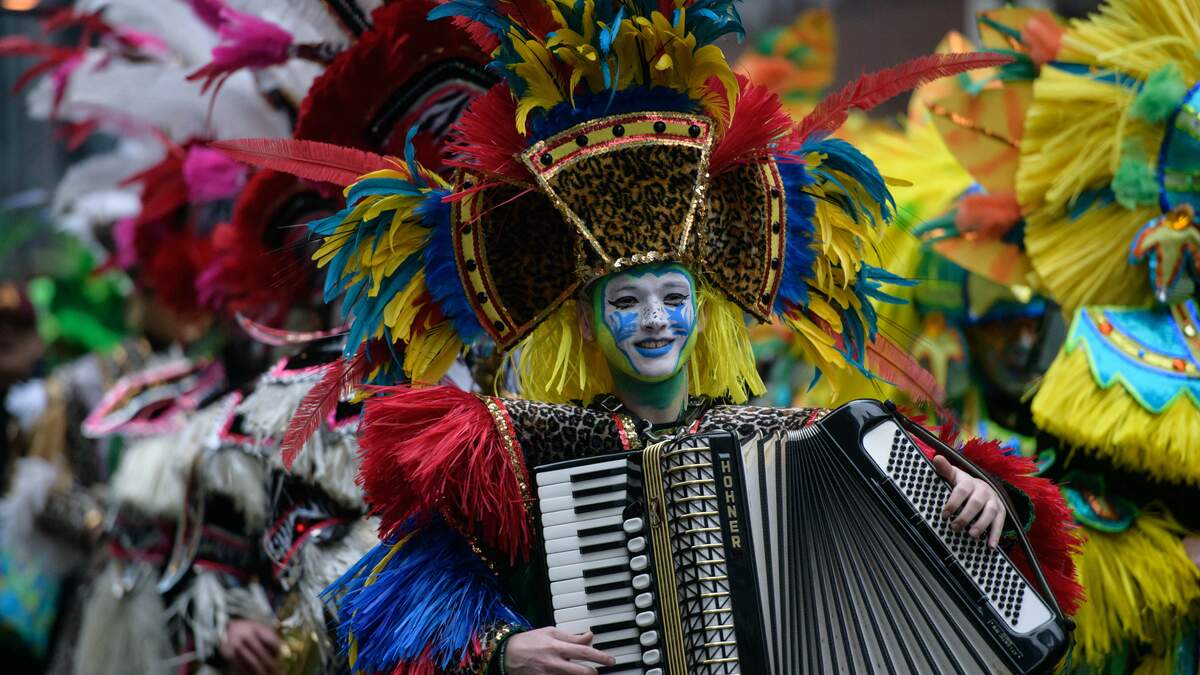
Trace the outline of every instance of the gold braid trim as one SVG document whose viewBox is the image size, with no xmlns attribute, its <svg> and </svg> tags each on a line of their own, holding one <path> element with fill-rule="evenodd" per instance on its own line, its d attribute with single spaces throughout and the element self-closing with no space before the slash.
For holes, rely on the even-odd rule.
<svg viewBox="0 0 1200 675">
<path fill-rule="evenodd" d="M 518 483 L 527 517 L 532 520 L 533 515 L 531 508 L 533 501 L 525 468 L 520 452 L 520 448 L 510 419 L 499 398 L 490 396 L 479 396 L 491 415 L 504 447 L 508 454 L 514 477 Z"/>
</svg>

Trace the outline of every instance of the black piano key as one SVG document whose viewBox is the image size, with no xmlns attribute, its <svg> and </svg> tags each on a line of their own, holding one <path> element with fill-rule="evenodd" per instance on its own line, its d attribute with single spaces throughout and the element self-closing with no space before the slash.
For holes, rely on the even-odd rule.
<svg viewBox="0 0 1200 675">
<path fill-rule="evenodd" d="M 614 632 L 627 629 L 637 628 L 636 622 L 632 620 L 627 621 L 613 622 L 605 624 L 600 624 L 591 626 L 590 631 L 594 635 Z"/>
<path fill-rule="evenodd" d="M 597 675 L 605 675 L 609 673 L 613 673 L 626 672 L 640 665 L 640 662 L 630 662 L 632 663 L 627 663 L 610 666 L 602 666 L 595 669 Z"/>
<path fill-rule="evenodd" d="M 582 514 L 614 508 L 624 507 L 627 502 L 623 499 L 619 499 L 609 501 L 592 503 L 592 504 L 581 505 L 574 507 L 575 514 Z"/>
<path fill-rule="evenodd" d="M 627 467 L 614 467 L 612 468 L 578 473 L 570 477 L 571 483 L 577 483 L 595 479 L 622 475 L 627 472 Z"/>
<path fill-rule="evenodd" d="M 624 581 L 619 581 L 590 585 L 585 585 L 585 593 L 589 594 L 593 594 L 625 589 L 630 587 L 631 581 L 628 580 Z"/>
<path fill-rule="evenodd" d="M 631 604 L 632 590 L 627 596 L 620 597 L 603 600 L 591 601 L 587 602 L 586 606 L 588 610 L 595 610 L 621 606 Z"/>
<path fill-rule="evenodd" d="M 629 572 L 629 565 L 620 564 L 590 569 L 583 570 L 583 578 L 592 578 L 614 574 Z"/>
<path fill-rule="evenodd" d="M 604 485 L 585 488 L 576 489 L 572 491 L 572 497 L 577 499 L 581 498 L 612 493 L 623 493 L 625 490 L 624 486 L 618 485 Z"/>
<path fill-rule="evenodd" d="M 576 535 L 581 539 L 585 537 L 596 536 L 606 534 L 619 533 L 623 531 L 622 524 L 616 522 L 616 524 L 579 529 Z"/>
<path fill-rule="evenodd" d="M 619 550 L 625 547 L 625 542 L 621 540 L 607 542 L 585 545 L 579 547 L 579 554 L 584 555 L 611 550 Z"/>
<path fill-rule="evenodd" d="M 592 645 L 593 648 L 603 651 L 607 649 L 612 649 L 639 644 L 639 637 L 631 637 L 622 639 L 594 642 Z"/>
</svg>

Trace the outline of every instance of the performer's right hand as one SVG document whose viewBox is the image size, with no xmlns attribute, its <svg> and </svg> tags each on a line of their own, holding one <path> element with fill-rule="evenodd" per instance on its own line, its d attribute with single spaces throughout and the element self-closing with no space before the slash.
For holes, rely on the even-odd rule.
<svg viewBox="0 0 1200 675">
<path fill-rule="evenodd" d="M 547 627 L 519 633 L 509 638 L 505 651 L 505 670 L 512 675 L 591 675 L 595 673 L 594 667 L 571 662 L 573 660 L 584 660 L 604 665 L 615 665 L 614 658 L 590 646 L 593 638 L 593 633 L 571 634 L 552 627 Z"/>
<path fill-rule="evenodd" d="M 227 628 L 225 638 L 219 646 L 219 655 L 240 675 L 273 675 L 278 669 L 277 657 L 280 645 L 279 639 L 271 628 L 251 620 L 235 619 L 230 622 Z"/>
</svg>

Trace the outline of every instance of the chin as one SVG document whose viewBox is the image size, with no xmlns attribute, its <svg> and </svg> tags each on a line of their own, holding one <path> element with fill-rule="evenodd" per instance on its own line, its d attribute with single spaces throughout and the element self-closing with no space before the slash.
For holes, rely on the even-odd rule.
<svg viewBox="0 0 1200 675">
<path fill-rule="evenodd" d="M 642 380 L 649 382 L 656 382 L 668 379 L 678 373 L 679 367 L 680 346 L 676 344 L 667 353 L 650 358 L 640 354 L 631 360 L 637 377 Z"/>
</svg>

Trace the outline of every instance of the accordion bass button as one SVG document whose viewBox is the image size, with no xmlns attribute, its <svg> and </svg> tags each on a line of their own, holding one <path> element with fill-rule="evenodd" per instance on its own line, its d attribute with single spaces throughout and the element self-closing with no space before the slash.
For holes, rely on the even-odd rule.
<svg viewBox="0 0 1200 675">
<path fill-rule="evenodd" d="M 650 575 L 646 574 L 639 574 L 634 577 L 632 581 L 633 587 L 637 590 L 644 590 L 650 587 L 651 581 Z"/>
<path fill-rule="evenodd" d="M 644 524 L 642 519 L 635 517 L 624 521 L 623 528 L 626 533 L 631 535 L 639 532 L 643 530 Z"/>
<path fill-rule="evenodd" d="M 648 628 L 654 625 L 656 618 L 655 613 L 650 611 L 639 612 L 635 617 L 635 622 L 639 628 Z"/>
<path fill-rule="evenodd" d="M 639 640 L 641 645 L 647 647 L 651 647 L 658 643 L 658 632 L 652 630 L 643 633 L 640 635 Z"/>
<path fill-rule="evenodd" d="M 658 668 L 653 668 L 655 669 L 646 670 L 644 675 L 663 675 L 662 669 Z"/>
<path fill-rule="evenodd" d="M 633 553 L 640 553 L 646 549 L 646 541 L 644 537 L 636 537 L 629 540 L 627 544 L 628 550 Z"/>
<path fill-rule="evenodd" d="M 649 609 L 652 605 L 653 601 L 653 597 L 651 593 L 641 593 L 636 596 L 634 603 L 638 609 Z"/>
<path fill-rule="evenodd" d="M 650 666 L 658 665 L 661 656 L 660 651 L 656 649 L 652 649 L 643 653 L 642 658 L 643 664 Z"/>
<path fill-rule="evenodd" d="M 642 571 L 648 568 L 648 558 L 644 554 L 632 557 L 630 561 L 630 566 L 633 571 Z"/>
</svg>

